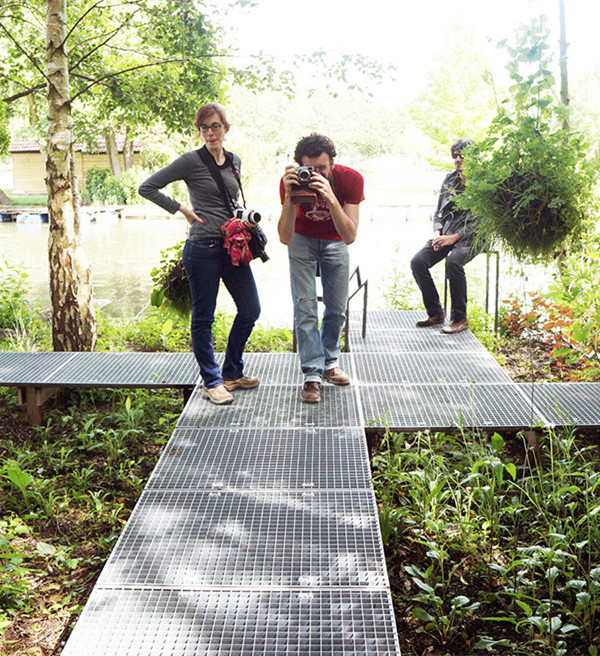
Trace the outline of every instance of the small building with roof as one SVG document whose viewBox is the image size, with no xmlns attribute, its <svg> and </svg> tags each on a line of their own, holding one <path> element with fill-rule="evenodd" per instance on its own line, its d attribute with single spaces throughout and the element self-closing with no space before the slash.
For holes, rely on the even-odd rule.
<svg viewBox="0 0 600 656">
<path fill-rule="evenodd" d="M 13 182 L 12 189 L 14 193 L 41 194 L 46 193 L 45 176 L 45 155 L 39 143 L 34 140 L 15 140 L 8 146 L 12 161 L 12 170 Z M 92 148 L 84 143 L 78 143 L 74 145 L 75 163 L 79 185 L 82 191 L 85 187 L 85 178 L 88 170 L 95 168 L 110 168 L 105 140 L 101 137 L 97 137 Z M 125 170 L 125 159 L 123 151 L 125 143 L 125 138 L 116 136 L 116 141 L 119 159 L 122 169 Z M 139 144 L 134 141 L 134 152 L 140 152 Z"/>
</svg>

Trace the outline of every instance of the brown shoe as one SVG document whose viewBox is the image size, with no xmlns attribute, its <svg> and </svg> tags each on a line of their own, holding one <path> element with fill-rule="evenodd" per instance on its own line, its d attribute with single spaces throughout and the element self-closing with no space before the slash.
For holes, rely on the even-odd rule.
<svg viewBox="0 0 600 656">
<path fill-rule="evenodd" d="M 343 386 L 350 384 L 350 377 L 340 368 L 336 366 L 323 372 L 323 378 L 329 382 L 336 385 Z"/>
<path fill-rule="evenodd" d="M 305 382 L 301 393 L 301 398 L 302 402 L 307 403 L 319 403 L 321 398 L 321 384 L 315 381 Z"/>
<path fill-rule="evenodd" d="M 222 385 L 218 385 L 218 386 L 210 388 L 203 387 L 203 396 L 208 399 L 213 403 L 217 405 L 227 405 L 232 403 L 234 399 L 227 389 Z"/>
<path fill-rule="evenodd" d="M 427 327 L 444 323 L 445 319 L 445 312 L 443 311 L 432 316 L 428 316 L 427 319 L 415 322 L 417 327 Z"/>
<path fill-rule="evenodd" d="M 442 332 L 448 334 L 453 334 L 461 332 L 467 330 L 469 327 L 468 321 L 465 317 L 465 319 L 458 321 L 452 321 L 449 325 L 442 327 Z"/>
<path fill-rule="evenodd" d="M 245 376 L 246 375 L 234 380 L 224 380 L 223 383 L 224 387 L 230 392 L 238 388 L 243 389 L 253 389 L 259 385 L 259 378 L 255 377 Z"/>
</svg>

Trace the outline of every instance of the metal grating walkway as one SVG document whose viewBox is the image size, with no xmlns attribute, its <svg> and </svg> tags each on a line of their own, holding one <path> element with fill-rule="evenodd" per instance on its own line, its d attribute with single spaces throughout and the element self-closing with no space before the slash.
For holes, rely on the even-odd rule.
<svg viewBox="0 0 600 656">
<path fill-rule="evenodd" d="M 258 390 L 236 391 L 234 406 L 216 407 L 202 398 L 200 387 L 195 389 L 136 507 L 106 565 L 63 652 L 64 656 L 230 655 L 313 654 L 396 656 L 400 655 L 364 433 L 364 422 L 356 388 L 325 387 L 320 406 L 300 404 L 301 375 L 296 354 L 247 354 L 247 369 L 262 378 Z M 352 372 L 351 356 L 343 354 L 340 364 Z"/>
<path fill-rule="evenodd" d="M 237 391 L 234 406 L 217 407 L 204 400 L 196 387 L 130 519 L 110 557 L 63 652 L 64 656 L 267 655 L 400 655 L 364 435 L 365 426 L 409 430 L 468 427 L 520 429 L 538 425 L 600 426 L 600 384 L 514 384 L 470 332 L 446 336 L 437 328 L 415 329 L 422 312 L 386 312 L 370 314 L 366 339 L 361 338 L 361 321 L 352 317 L 349 328 L 350 354 L 342 354 L 340 365 L 352 375 L 353 385 L 344 389 L 325 384 L 321 404 L 315 406 L 299 403 L 301 376 L 296 354 L 247 354 L 247 370 L 262 379 L 258 390 Z M 49 386 L 188 386 L 196 381 L 196 367 L 190 354 L 28 354 L 0 354 L 0 384 Z"/>
</svg>

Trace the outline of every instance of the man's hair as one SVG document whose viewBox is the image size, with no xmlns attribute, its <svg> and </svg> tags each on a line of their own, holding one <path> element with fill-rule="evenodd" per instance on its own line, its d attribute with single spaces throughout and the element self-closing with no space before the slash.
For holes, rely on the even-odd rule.
<svg viewBox="0 0 600 656">
<path fill-rule="evenodd" d="M 464 139 L 460 138 L 451 147 L 450 151 L 452 156 L 456 153 L 462 153 L 463 149 L 474 143 L 472 139 Z"/>
<path fill-rule="evenodd" d="M 322 153 L 326 153 L 333 161 L 337 153 L 333 141 L 325 136 L 317 133 L 313 133 L 308 136 L 304 137 L 298 141 L 295 149 L 294 156 L 295 161 L 300 165 L 302 164 L 302 157 L 306 156 L 312 159 L 319 157 Z"/>
<path fill-rule="evenodd" d="M 215 113 L 219 116 L 222 123 L 226 130 L 229 130 L 230 124 L 227 119 L 225 109 L 217 103 L 212 102 L 204 105 L 197 112 L 195 120 L 195 125 L 199 132 L 200 131 L 200 127 L 208 117 Z"/>
</svg>

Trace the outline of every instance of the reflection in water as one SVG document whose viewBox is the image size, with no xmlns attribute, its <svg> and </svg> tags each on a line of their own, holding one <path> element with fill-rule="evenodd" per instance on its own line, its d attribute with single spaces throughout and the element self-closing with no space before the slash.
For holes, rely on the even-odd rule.
<svg viewBox="0 0 600 656">
<path fill-rule="evenodd" d="M 84 225 L 82 237 L 85 252 L 91 264 L 96 299 L 109 301 L 103 311 L 116 317 L 134 316 L 148 304 L 151 288 L 150 271 L 159 263 L 161 251 L 185 238 L 186 224 L 182 218 L 102 220 Z M 357 241 L 350 249 L 352 267 L 359 265 L 363 279 L 369 279 L 369 309 L 384 307 L 384 295 L 388 288 L 394 267 L 403 273 L 413 289 L 409 263 L 412 256 L 431 235 L 430 215 L 433 208 L 424 207 L 413 209 L 408 217 L 408 208 L 388 208 L 363 213 Z M 269 239 L 267 250 L 271 258 L 267 263 L 256 261 L 251 265 L 258 285 L 262 308 L 260 323 L 274 326 L 291 324 L 292 312 L 286 247 L 278 242 L 274 210 L 262 223 Z M 14 263 L 22 263 L 29 274 L 33 299 L 49 307 L 47 251 L 48 225 L 0 223 L 0 256 Z M 485 284 L 485 257 L 480 256 L 467 266 L 470 296 L 484 304 Z M 501 300 L 510 292 L 522 293 L 522 284 L 516 276 L 509 273 L 505 258 L 501 263 Z M 222 289 L 218 301 L 218 310 L 233 314 L 234 306 L 226 291 Z M 527 289 L 540 289 L 544 275 L 539 271 L 536 276 L 528 275 Z M 435 280 L 442 281 L 443 264 L 433 268 Z M 409 298 L 420 308 L 420 296 L 413 291 Z M 357 309 L 362 305 L 362 295 L 353 300 Z"/>
</svg>

